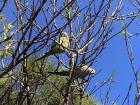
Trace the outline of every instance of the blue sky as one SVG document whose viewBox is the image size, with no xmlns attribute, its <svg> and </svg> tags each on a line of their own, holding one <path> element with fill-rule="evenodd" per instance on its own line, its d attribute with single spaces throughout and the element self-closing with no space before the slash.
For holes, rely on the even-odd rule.
<svg viewBox="0 0 140 105">
<path fill-rule="evenodd" d="M 119 34 L 114 38 L 111 40 L 110 40 L 102 54 L 102 55 L 94 65 L 93 63 L 93 67 L 97 70 L 95 71 L 102 70 L 102 71 L 92 82 L 93 85 L 97 82 L 101 83 L 100 82 L 107 79 L 107 78 L 113 71 L 115 72 L 114 79 L 115 82 L 112 84 L 110 96 L 110 103 L 114 100 L 119 96 L 118 100 L 117 101 L 118 105 L 122 103 L 127 93 L 129 86 L 130 82 L 133 82 L 132 87 L 132 89 L 130 93 L 130 105 L 133 103 L 136 91 L 135 85 L 134 78 L 130 64 L 126 48 L 125 44 L 125 40 L 123 36 Z M 130 39 L 131 44 L 132 46 L 134 57 L 134 61 L 135 69 L 137 69 L 140 67 L 139 63 L 140 57 L 140 37 L 138 36 L 132 36 Z M 131 4 L 126 0 L 123 0 L 122 4 L 123 8 L 121 12 L 124 15 L 131 12 L 134 12 L 135 10 Z M 136 19 L 130 26 L 127 30 L 127 31 L 133 35 L 134 34 L 139 32 L 139 29 L 140 27 L 136 26 L 139 21 L 139 19 Z M 104 91 L 106 92 L 108 86 L 105 86 L 105 88 L 102 88 L 102 97 L 104 97 Z M 99 90 L 95 95 L 96 98 L 97 96 L 99 100 L 100 99 L 100 95 Z M 121 23 L 116 27 L 115 31 L 118 31 L 121 27 Z M 112 6 L 113 11 L 117 2 L 117 0 L 115 0 Z M 92 84 L 88 87 L 92 88 Z M 140 74 L 138 75 L 140 76 Z M 140 77 L 138 78 L 140 79 Z"/>
<path fill-rule="evenodd" d="M 122 35 L 118 35 L 111 40 L 110 40 L 102 54 L 102 55 L 94 65 L 93 63 L 93 67 L 96 69 L 97 73 L 99 70 L 103 70 L 102 71 L 96 78 L 95 76 L 95 80 L 92 81 L 89 90 L 92 88 L 92 83 L 93 85 L 97 82 L 101 83 L 99 82 L 106 80 L 108 76 L 113 72 L 111 71 L 115 71 L 114 81 L 115 81 L 112 86 L 110 95 L 111 99 L 110 98 L 110 103 L 119 95 L 120 95 L 118 100 L 117 103 L 119 104 L 123 102 L 124 97 L 127 93 L 128 88 L 131 81 L 133 82 L 132 87 L 131 95 L 129 96 L 133 97 L 131 99 L 134 98 L 135 94 L 135 89 L 134 78 L 132 74 L 132 70 L 129 61 L 126 48 L 125 43 L 124 37 Z M 135 67 L 136 69 L 140 67 L 139 61 L 140 59 L 140 37 L 138 36 L 132 36 L 130 39 L 130 41 L 132 45 L 134 57 Z M 126 14 L 135 11 L 134 7 L 127 1 L 129 0 L 123 0 L 123 4 L 122 2 L 123 8 L 121 12 L 122 14 Z M 133 22 L 133 24 L 126 30 L 133 35 L 134 33 L 139 32 L 140 28 L 140 27 L 137 26 L 137 22 L 139 25 L 140 23 L 138 23 L 140 19 L 135 19 L 137 20 Z M 8 12 L 3 13 L 5 14 L 7 18 L 6 20 L 10 23 L 13 19 L 13 14 L 7 10 L 6 9 L 4 10 Z M 112 7 L 112 12 L 114 10 L 118 0 L 114 0 Z M 86 4 L 86 0 L 80 0 L 81 4 L 79 5 L 83 6 Z M 115 32 L 116 31 L 119 29 L 121 29 L 121 21 L 117 28 L 116 26 Z M 99 93 L 98 91 L 95 95 L 96 98 L 99 99 Z M 102 93 L 105 88 L 105 90 L 107 89 L 106 87 L 102 89 Z M 43 22 L 40 18 L 40 23 L 44 23 Z M 131 105 L 133 100 L 130 100 L 131 103 Z M 14 10 L 14 6 L 12 9 Z"/>
</svg>

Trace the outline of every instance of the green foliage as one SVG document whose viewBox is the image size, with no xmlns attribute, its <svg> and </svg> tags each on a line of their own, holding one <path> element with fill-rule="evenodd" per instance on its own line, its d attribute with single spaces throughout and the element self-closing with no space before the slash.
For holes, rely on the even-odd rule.
<svg viewBox="0 0 140 105">
<path fill-rule="evenodd" d="M 1 78 L 0 79 L 0 87 L 7 86 L 11 83 L 12 79 L 9 75 L 12 75 L 13 71 L 10 71 L 9 73 L 5 75 Z M 1 70 L 1 72 L 2 72 L 2 71 Z"/>
<path fill-rule="evenodd" d="M 122 30 L 121 34 L 124 35 L 125 35 L 126 30 L 125 32 L 126 29 L 125 28 L 125 23 L 123 19 L 122 24 Z"/>
<path fill-rule="evenodd" d="M 46 72 L 51 71 L 52 71 L 56 69 L 57 67 L 55 62 L 49 59 L 46 63 L 42 64 L 43 61 L 35 62 L 33 57 L 31 57 L 28 62 L 29 62 L 28 65 L 27 70 L 28 68 L 29 81 L 28 81 L 30 85 L 30 93 L 32 93 L 31 96 L 32 102 L 31 100 L 31 105 L 60 105 L 63 101 L 65 97 L 64 96 L 64 95 L 66 91 L 66 83 L 67 81 L 65 77 L 58 76 L 54 75 L 51 75 Z M 4 85 L 6 81 L 10 80 L 9 84 L 1 86 L 3 87 L 1 88 L 0 89 L 0 93 L 5 95 L 2 96 L 3 99 L 1 103 L 7 103 L 10 105 L 14 104 L 15 105 L 17 104 L 17 100 L 19 92 L 20 86 L 22 85 L 11 86 L 16 83 L 14 82 L 16 81 L 11 81 L 11 79 L 9 78 L 1 78 L 0 82 L 3 82 Z M 98 105 L 97 101 L 93 98 L 91 96 L 80 99 L 79 90 L 77 86 L 76 87 L 74 86 L 71 91 L 71 99 L 70 97 L 71 103 L 70 101 L 69 105 L 79 105 L 81 102 L 82 104 L 80 105 Z M 18 70 L 15 71 L 14 76 L 19 78 L 19 80 L 23 80 L 24 75 L 21 72 L 22 67 L 19 67 Z M 61 71 L 62 68 L 61 67 L 57 69 Z M 43 69 L 40 69 L 41 68 Z"/>
<path fill-rule="evenodd" d="M 8 56 L 12 56 L 13 54 L 13 48 L 15 47 L 13 43 L 14 43 L 14 41 L 12 37 L 13 37 L 14 33 L 14 26 L 10 23 L 6 23 L 5 20 L 5 16 L 4 15 L 0 15 L 0 25 L 2 28 L 2 33 L 0 37 L 1 46 L 0 47 L 0 59 L 6 58 Z"/>
<path fill-rule="evenodd" d="M 0 77 L 0 95 L 1 93 L 0 98 L 0 105 L 13 105 L 14 103 L 13 104 L 14 101 L 12 100 L 15 100 L 17 96 L 17 92 L 13 90 L 13 86 L 12 88 L 13 84 L 13 82 L 11 77 L 9 75 L 13 75 L 13 71 L 10 71 L 8 75 L 6 75 L 8 74 L 4 75 L 1 79 Z"/>
<path fill-rule="evenodd" d="M 83 98 L 82 103 L 82 105 L 99 105 L 99 104 L 94 98 L 90 96 L 91 97 L 87 97 Z"/>
<path fill-rule="evenodd" d="M 4 15 L 0 15 L 0 19 L 3 21 L 5 18 L 5 16 Z"/>
<path fill-rule="evenodd" d="M 65 77 L 63 77 L 55 75 L 51 75 L 47 74 L 48 70 L 49 71 L 57 69 L 53 66 L 56 65 L 56 64 L 49 59 L 49 62 L 47 62 L 46 66 L 43 72 L 46 73 L 46 74 L 48 78 L 46 80 L 43 85 L 39 85 L 34 96 L 32 103 L 32 105 L 58 105 L 62 104 L 63 101 L 65 97 L 64 97 L 66 90 L 66 81 L 67 81 Z M 81 101 L 82 105 L 99 105 L 97 101 L 93 98 L 91 96 L 80 99 L 79 90 L 80 89 L 76 86 L 74 86 L 71 91 L 71 100 L 70 98 L 71 102 L 70 101 L 69 105 L 79 105 Z M 62 68 L 60 66 L 59 70 L 60 72 Z"/>
</svg>

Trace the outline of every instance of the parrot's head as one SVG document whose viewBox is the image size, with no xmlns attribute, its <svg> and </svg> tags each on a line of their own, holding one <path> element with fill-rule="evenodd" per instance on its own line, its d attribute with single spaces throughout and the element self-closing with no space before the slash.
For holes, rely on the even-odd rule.
<svg viewBox="0 0 140 105">
<path fill-rule="evenodd" d="M 62 36 L 60 37 L 68 37 L 68 34 L 66 32 L 62 32 Z"/>
<path fill-rule="evenodd" d="M 86 65 L 85 65 L 82 67 L 83 71 L 87 72 L 89 74 L 94 74 L 95 73 L 95 69 L 93 69 L 93 68 Z"/>
<path fill-rule="evenodd" d="M 60 45 L 61 43 L 63 47 L 68 48 L 69 44 L 69 37 L 67 33 L 66 32 L 62 32 L 60 39 L 59 43 L 60 41 Z M 63 48 L 62 47 L 62 49 L 63 49 Z"/>
<path fill-rule="evenodd" d="M 95 74 L 95 69 L 94 69 L 90 67 L 89 70 L 89 71 L 91 74 Z"/>
</svg>

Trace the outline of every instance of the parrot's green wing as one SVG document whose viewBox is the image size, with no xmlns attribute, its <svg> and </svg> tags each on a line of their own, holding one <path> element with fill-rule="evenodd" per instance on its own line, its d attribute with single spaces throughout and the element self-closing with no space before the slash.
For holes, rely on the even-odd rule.
<svg viewBox="0 0 140 105">
<path fill-rule="evenodd" d="M 82 78 L 83 79 L 87 76 L 95 73 L 95 70 L 92 68 L 86 65 L 82 64 L 81 64 L 77 66 L 74 74 L 75 74 L 75 78 Z"/>
<path fill-rule="evenodd" d="M 49 52 L 47 52 L 41 57 L 34 61 L 37 61 L 45 58 L 51 55 L 58 54 L 65 52 L 65 49 L 68 48 L 69 44 L 69 38 L 67 33 L 66 32 L 62 32 L 62 33 L 61 37 L 56 40 L 56 42 L 54 41 L 51 48 Z"/>
<path fill-rule="evenodd" d="M 65 52 L 64 51 L 64 47 L 55 42 L 54 43 L 50 51 L 54 53 L 52 54 L 57 54 Z"/>
<path fill-rule="evenodd" d="M 67 47 L 68 48 L 69 45 L 69 39 L 67 35 L 64 36 L 64 33 L 63 36 L 62 36 L 56 40 L 57 42 L 54 42 L 53 46 L 52 46 L 52 50 L 54 53 L 63 53 Z M 66 34 L 66 33 L 65 33 Z M 58 43 L 57 43 L 58 42 Z"/>
<path fill-rule="evenodd" d="M 62 53 L 65 51 L 60 49 L 60 45 L 58 45 L 55 41 L 52 47 L 49 52 L 47 52 L 42 56 L 35 60 L 36 61 L 38 61 L 47 57 L 51 55 Z"/>
<path fill-rule="evenodd" d="M 50 51 L 48 52 L 47 52 L 42 56 L 35 60 L 35 62 L 45 58 L 49 56 L 55 54 L 51 51 Z"/>
</svg>

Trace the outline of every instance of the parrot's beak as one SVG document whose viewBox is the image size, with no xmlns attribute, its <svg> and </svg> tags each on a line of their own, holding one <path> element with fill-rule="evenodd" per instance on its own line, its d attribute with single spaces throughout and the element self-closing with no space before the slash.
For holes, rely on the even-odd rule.
<svg viewBox="0 0 140 105">
<path fill-rule="evenodd" d="M 95 70 L 93 68 L 91 71 L 91 74 L 94 74 L 95 72 Z"/>
</svg>

